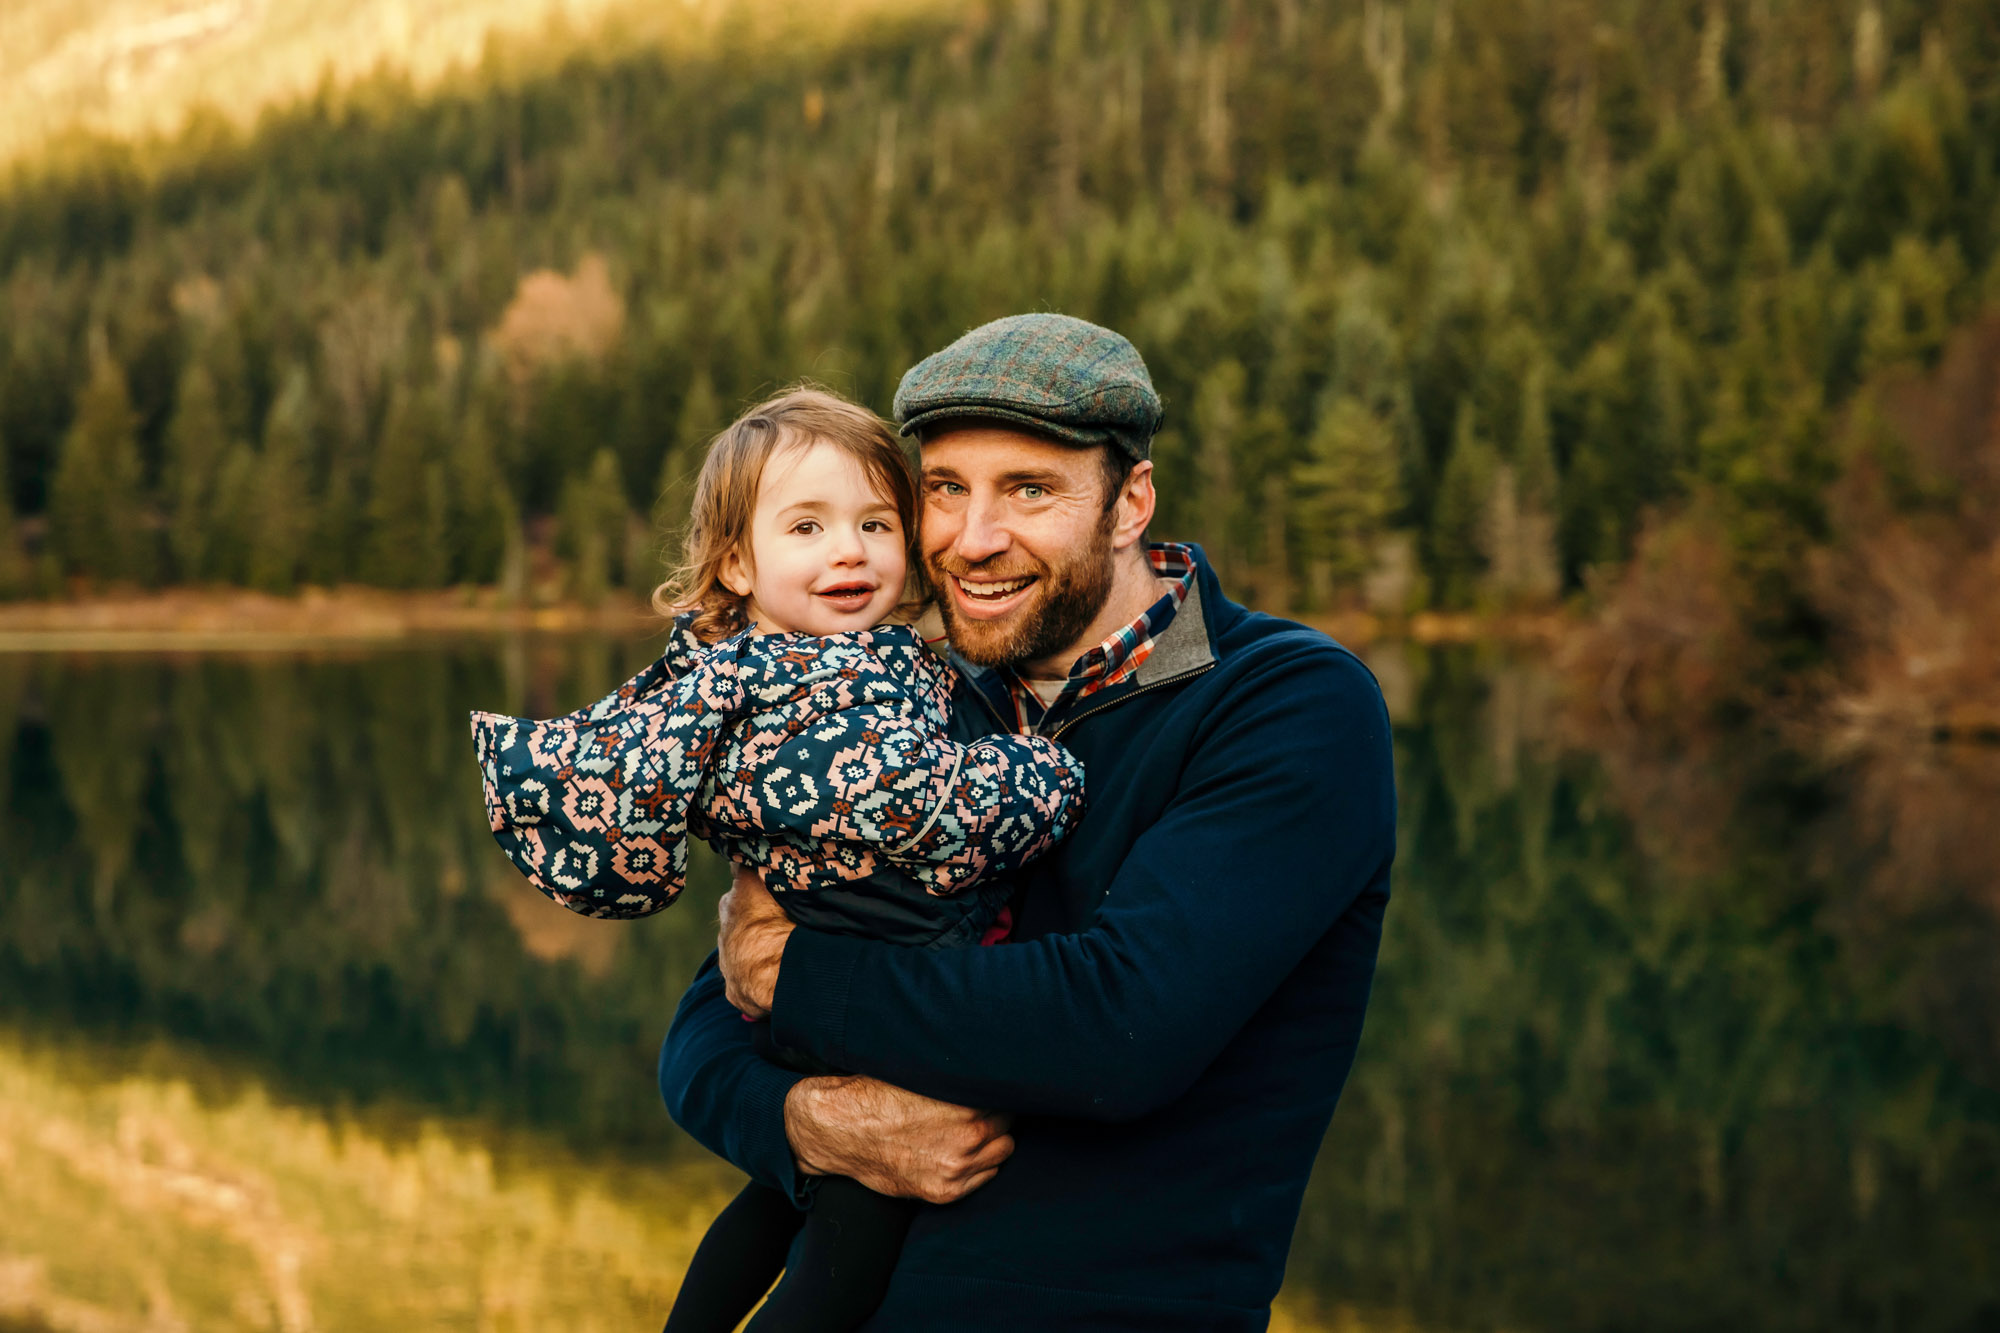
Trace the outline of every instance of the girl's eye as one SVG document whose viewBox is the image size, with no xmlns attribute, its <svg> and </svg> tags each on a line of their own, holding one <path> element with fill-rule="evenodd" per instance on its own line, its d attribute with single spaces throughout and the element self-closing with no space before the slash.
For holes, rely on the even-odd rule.
<svg viewBox="0 0 2000 1333">
<path fill-rule="evenodd" d="M 864 522 L 864 531 L 888 533 L 893 531 L 893 525 L 885 519 L 873 519 Z"/>
<path fill-rule="evenodd" d="M 815 520 L 803 520 L 793 526 L 791 531 L 796 534 L 809 536 L 818 533 L 819 525 Z"/>
</svg>

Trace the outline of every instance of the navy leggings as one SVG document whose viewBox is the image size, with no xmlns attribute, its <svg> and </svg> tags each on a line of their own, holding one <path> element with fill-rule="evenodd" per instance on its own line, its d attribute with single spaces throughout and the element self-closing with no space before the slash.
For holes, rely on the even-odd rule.
<svg viewBox="0 0 2000 1333">
<path fill-rule="evenodd" d="M 663 1333 L 731 1333 L 765 1293 L 771 1292 L 745 1333 L 846 1333 L 863 1323 L 881 1302 L 917 1203 L 879 1195 L 845 1176 L 821 1179 L 809 1211 L 801 1211 L 782 1192 L 752 1181 L 719 1215 L 698 1246 Z M 796 1262 L 786 1267 L 795 1236 L 799 1239 Z M 770 1286 L 782 1269 L 783 1277 L 774 1291 Z"/>
</svg>

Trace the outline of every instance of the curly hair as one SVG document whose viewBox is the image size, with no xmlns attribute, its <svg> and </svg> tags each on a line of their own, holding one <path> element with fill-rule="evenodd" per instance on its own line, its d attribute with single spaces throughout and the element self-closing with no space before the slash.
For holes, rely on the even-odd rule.
<svg viewBox="0 0 2000 1333">
<path fill-rule="evenodd" d="M 725 586 L 720 575 L 731 552 L 748 553 L 752 517 L 765 467 L 782 451 L 822 441 L 853 457 L 883 497 L 893 502 L 904 531 L 908 569 L 906 595 L 896 614 L 909 619 L 925 605 L 918 540 L 918 492 L 910 463 L 891 426 L 871 411 L 815 385 L 802 382 L 750 409 L 711 440 L 696 482 L 680 562 L 652 595 L 653 609 L 666 618 L 693 612 L 692 629 L 702 641 L 713 643 L 746 627 L 748 599 Z"/>
</svg>

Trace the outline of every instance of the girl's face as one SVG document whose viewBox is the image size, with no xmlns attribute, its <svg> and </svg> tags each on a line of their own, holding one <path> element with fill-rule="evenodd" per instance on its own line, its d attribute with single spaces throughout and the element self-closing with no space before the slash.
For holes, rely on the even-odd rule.
<svg viewBox="0 0 2000 1333">
<path fill-rule="evenodd" d="M 882 622 L 903 598 L 907 571 L 906 536 L 893 501 L 875 491 L 859 462 L 843 450 L 820 440 L 778 451 L 764 467 L 745 549 L 730 554 L 722 568 L 722 581 L 731 591 L 749 598 L 748 617 L 762 629 L 818 636 L 871 628 Z"/>
</svg>

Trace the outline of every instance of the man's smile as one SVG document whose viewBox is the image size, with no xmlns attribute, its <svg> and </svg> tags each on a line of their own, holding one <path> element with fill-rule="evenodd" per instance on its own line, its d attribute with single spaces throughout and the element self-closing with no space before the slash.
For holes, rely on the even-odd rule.
<svg viewBox="0 0 2000 1333">
<path fill-rule="evenodd" d="M 1025 603 L 1040 580 L 1038 576 L 1032 575 L 1003 579 L 982 579 L 949 574 L 947 578 L 957 604 L 970 617 L 976 619 L 993 619 L 1007 614 Z"/>
</svg>

